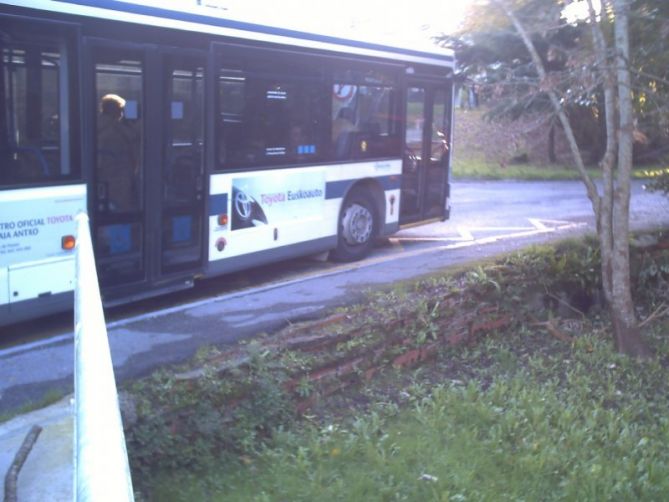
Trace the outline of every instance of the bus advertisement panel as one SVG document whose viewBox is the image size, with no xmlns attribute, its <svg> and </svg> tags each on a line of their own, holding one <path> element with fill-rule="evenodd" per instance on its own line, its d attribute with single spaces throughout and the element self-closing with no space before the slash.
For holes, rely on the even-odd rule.
<svg viewBox="0 0 669 502">
<path fill-rule="evenodd" d="M 273 225 L 289 220 L 303 219 L 309 215 L 321 214 L 325 197 L 325 171 L 321 169 L 314 171 L 306 171 L 289 173 L 279 173 L 275 172 L 265 176 L 248 176 L 232 179 L 232 199 L 231 230 L 235 230 L 263 224 Z"/>
<path fill-rule="evenodd" d="M 261 171 L 254 173 L 212 175 L 210 194 L 210 261 L 297 243 L 306 240 L 318 239 L 335 233 L 334 225 L 323 225 L 324 219 L 336 221 L 336 215 L 332 218 L 326 218 L 328 202 L 326 198 L 326 170 L 322 168 L 310 169 L 299 168 L 288 170 Z"/>
<path fill-rule="evenodd" d="M 73 289 L 74 256 L 73 251 L 76 228 L 75 215 L 81 211 L 86 211 L 86 185 L 71 185 L 48 187 L 32 188 L 0 192 L 0 204 L 3 209 L 0 219 L 0 289 L 6 292 L 7 296 L 2 303 L 10 303 L 36 298 L 41 295 L 65 292 Z"/>
</svg>

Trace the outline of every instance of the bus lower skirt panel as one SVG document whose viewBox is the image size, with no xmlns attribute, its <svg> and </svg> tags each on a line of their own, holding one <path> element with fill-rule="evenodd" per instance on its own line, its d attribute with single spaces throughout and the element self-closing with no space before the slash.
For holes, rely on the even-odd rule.
<svg viewBox="0 0 669 502">
<path fill-rule="evenodd" d="M 283 260 L 320 253 L 333 249 L 337 244 L 337 236 L 332 236 L 302 243 L 280 247 L 276 248 L 224 259 L 209 262 L 205 275 L 209 277 L 238 271 Z"/>
<path fill-rule="evenodd" d="M 0 306 L 0 326 L 6 325 L 53 314 L 73 309 L 74 293 L 70 291 L 26 300 Z"/>
</svg>

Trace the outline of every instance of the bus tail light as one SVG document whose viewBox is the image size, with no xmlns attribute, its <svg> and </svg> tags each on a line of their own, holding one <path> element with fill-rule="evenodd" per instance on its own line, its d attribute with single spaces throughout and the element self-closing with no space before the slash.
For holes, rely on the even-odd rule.
<svg viewBox="0 0 669 502">
<path fill-rule="evenodd" d="M 219 226 L 226 226 L 228 223 L 228 215 L 226 214 L 219 214 L 217 220 Z"/>
<path fill-rule="evenodd" d="M 61 238 L 61 246 L 63 250 L 70 250 L 74 249 L 76 242 L 76 238 L 72 235 L 66 235 Z"/>
</svg>

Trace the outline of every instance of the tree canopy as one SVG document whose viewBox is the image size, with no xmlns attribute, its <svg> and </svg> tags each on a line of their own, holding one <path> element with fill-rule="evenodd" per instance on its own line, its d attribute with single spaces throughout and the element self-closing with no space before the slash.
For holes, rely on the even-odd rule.
<svg viewBox="0 0 669 502">
<path fill-rule="evenodd" d="M 490 105 L 489 116 L 516 119 L 526 114 L 539 113 L 552 114 L 552 108 L 545 92 L 547 86 L 558 94 L 574 124 L 579 145 L 586 146 L 592 155 L 588 160 L 592 163 L 598 162 L 604 154 L 605 135 L 604 109 L 601 74 L 592 70 L 596 62 L 589 19 L 583 17 L 574 19 L 567 16 L 565 9 L 570 2 L 562 0 L 513 0 L 515 16 L 526 26 L 546 71 L 546 79 L 541 80 L 521 39 L 509 20 L 489 2 L 479 2 L 472 7 L 467 20 L 458 34 L 440 37 L 440 43 L 454 48 L 458 58 L 460 80 L 474 82 L 481 87 L 481 97 Z M 642 162 L 659 162 L 669 151 L 669 11 L 669 3 L 664 0 L 632 0 L 630 4 L 630 66 L 633 82 L 633 96 L 635 111 L 635 160 Z M 613 37 L 613 15 L 605 9 L 600 15 L 600 29 L 609 43 Z"/>
</svg>

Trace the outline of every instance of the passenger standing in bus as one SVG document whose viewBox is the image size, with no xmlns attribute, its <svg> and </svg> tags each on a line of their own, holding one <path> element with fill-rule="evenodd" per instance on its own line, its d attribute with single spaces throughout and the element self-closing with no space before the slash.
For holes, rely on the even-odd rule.
<svg viewBox="0 0 669 502">
<path fill-rule="evenodd" d="M 303 159 L 308 152 L 305 148 L 307 141 L 303 126 L 300 124 L 293 124 L 289 130 L 289 155 L 297 159 Z"/>
<path fill-rule="evenodd" d="M 332 136 L 335 158 L 340 159 L 346 158 L 350 152 L 352 140 L 352 133 L 356 131 L 355 120 L 355 113 L 353 109 L 349 107 L 344 107 L 339 110 L 336 118 L 332 124 Z"/>
<path fill-rule="evenodd" d="M 124 110 L 126 102 L 123 98 L 115 94 L 107 94 L 102 98 L 97 126 L 97 163 L 98 185 L 102 184 L 101 191 L 105 194 L 109 210 L 122 212 L 136 210 L 138 200 L 135 181 L 137 177 L 139 168 L 139 147 L 138 136 L 132 127 L 124 121 Z"/>
</svg>

